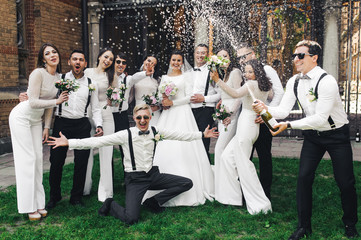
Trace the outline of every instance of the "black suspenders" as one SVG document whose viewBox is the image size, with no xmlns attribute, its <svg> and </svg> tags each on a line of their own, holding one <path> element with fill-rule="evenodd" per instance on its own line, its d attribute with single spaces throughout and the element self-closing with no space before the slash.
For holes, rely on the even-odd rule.
<svg viewBox="0 0 361 240">
<path fill-rule="evenodd" d="M 119 105 L 119 114 L 122 110 L 122 107 L 123 101 L 121 101 L 121 103 Z M 127 76 L 125 76 L 124 81 L 125 88 L 126 88 L 126 84 Z M 125 91 L 127 90 L 122 90 L 123 97 L 124 95 L 125 97 Z"/>
<path fill-rule="evenodd" d="M 299 77 L 296 77 L 294 84 L 294 93 L 296 97 L 296 99 L 299 103 L 301 107 L 302 108 L 301 104 L 298 98 L 297 90 L 299 81 Z M 327 74 L 328 73 L 323 73 L 319 79 L 315 87 L 314 94 L 316 99 L 318 99 L 318 87 L 319 83 L 323 77 L 324 78 Z M 336 127 L 334 122 L 330 115 L 328 121 L 332 130 L 333 129 Z"/>
<path fill-rule="evenodd" d="M 132 135 L 130 129 L 127 129 L 128 133 L 128 139 L 130 155 L 132 167 L 133 172 L 134 171 L 136 171 L 136 167 L 134 153 L 133 145 L 132 140 Z M 154 141 L 153 158 L 155 153 L 157 143 L 158 142 Z M 152 126 L 151 128 L 154 136 L 155 137 L 156 133 L 157 135 L 155 127 Z"/>
<path fill-rule="evenodd" d="M 88 96 L 87 101 L 84 112 L 84 117 L 88 116 L 87 115 L 87 109 L 90 103 L 91 98 L 91 94 L 92 92 L 89 88 L 91 83 L 92 83 L 90 78 L 87 78 L 88 82 Z M 62 114 L 62 104 L 63 103 L 59 104 L 58 109 L 58 115 L 61 116 Z M 58 98 L 61 93 L 61 90 L 59 88 L 57 95 Z M 61 78 L 64 80 L 65 80 L 65 74 L 62 74 Z"/>
<path fill-rule="evenodd" d="M 204 95 L 204 97 L 208 95 L 208 91 L 210 82 L 210 70 L 207 77 L 207 78 L 205 90 Z M 205 101 L 202 103 L 203 107 L 207 106 L 206 105 L 206 102 Z"/>
</svg>

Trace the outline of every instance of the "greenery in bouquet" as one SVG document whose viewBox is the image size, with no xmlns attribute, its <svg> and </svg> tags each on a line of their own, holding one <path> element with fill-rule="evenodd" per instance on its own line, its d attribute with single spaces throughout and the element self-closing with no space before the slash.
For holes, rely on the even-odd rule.
<svg viewBox="0 0 361 240">
<path fill-rule="evenodd" d="M 75 79 L 71 80 L 72 79 L 59 79 L 59 80 L 55 82 L 55 87 L 61 91 L 59 92 L 63 92 L 66 91 L 70 94 L 71 92 L 75 92 L 80 86 L 76 81 Z M 68 102 L 65 102 L 65 106 L 68 106 Z"/>
<path fill-rule="evenodd" d="M 229 110 L 226 106 L 222 104 L 220 107 L 215 109 L 215 113 L 213 114 L 212 115 L 213 119 L 216 120 L 220 120 L 222 121 L 228 117 L 230 117 L 231 116 L 233 112 L 229 111 Z M 225 131 L 227 131 L 227 127 L 225 127 Z"/>
<path fill-rule="evenodd" d="M 143 94 L 142 99 L 147 105 L 154 106 L 159 104 L 159 101 L 158 92 L 153 93 L 148 95 L 144 95 Z M 154 116 L 154 114 L 152 111 L 152 116 Z"/>
<path fill-rule="evenodd" d="M 124 101 L 124 94 L 119 88 L 115 88 L 110 86 L 110 87 L 107 88 L 106 93 L 107 98 L 111 103 L 111 105 L 118 105 Z M 107 108 L 107 105 L 106 105 L 102 108 L 105 109 Z"/>
<path fill-rule="evenodd" d="M 227 66 L 230 61 L 229 59 L 226 59 L 221 56 L 220 56 L 213 55 L 209 57 L 205 57 L 206 63 L 209 70 L 213 72 L 216 71 L 217 71 L 221 79 L 222 78 L 223 80 L 224 76 L 224 72 L 227 67 Z"/>
</svg>

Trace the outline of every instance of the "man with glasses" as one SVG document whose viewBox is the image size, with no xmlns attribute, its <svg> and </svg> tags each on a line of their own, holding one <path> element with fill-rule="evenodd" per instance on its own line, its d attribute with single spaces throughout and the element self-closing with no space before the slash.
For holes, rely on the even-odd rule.
<svg viewBox="0 0 361 240">
<path fill-rule="evenodd" d="M 124 163 L 126 191 L 125 207 L 121 206 L 111 198 L 106 199 L 103 205 L 98 211 L 99 215 L 104 216 L 109 214 L 122 221 L 128 224 L 133 224 L 139 221 L 141 204 L 143 197 L 147 190 L 162 190 L 161 192 L 152 197 L 145 200 L 143 205 L 156 214 L 165 210 L 161 205 L 176 196 L 190 189 L 193 185 L 192 181 L 187 178 L 170 174 L 160 173 L 157 166 L 153 166 L 153 158 L 157 142 L 165 139 L 183 141 L 190 141 L 200 139 L 203 137 L 217 137 L 218 133 L 214 132 L 215 128 L 211 129 L 207 127 L 204 132 L 181 132 L 162 130 L 158 130 L 153 127 L 149 128 L 149 124 L 151 117 L 150 107 L 145 104 L 135 106 L 133 113 L 133 118 L 137 125 L 129 129 L 117 132 L 113 134 L 97 138 L 78 139 L 68 140 L 65 136 L 60 133 L 60 138 L 51 138 L 48 145 L 52 145 L 56 148 L 62 146 L 69 146 L 70 149 L 87 149 L 97 147 L 117 145 L 122 145 L 125 154 Z"/>
<path fill-rule="evenodd" d="M 112 108 L 114 121 L 115 125 L 115 132 L 129 128 L 128 110 L 129 106 L 129 101 L 130 89 L 138 82 L 143 79 L 147 76 L 151 76 L 154 72 L 150 70 L 154 67 L 149 65 L 149 71 L 145 72 L 139 72 L 133 75 L 128 75 L 124 72 L 127 66 L 127 57 L 124 53 L 120 52 L 115 54 L 115 64 L 114 62 L 115 74 L 114 81 L 116 81 L 116 87 L 118 88 L 123 85 L 126 89 L 123 92 L 125 100 L 117 106 Z M 124 155 L 121 147 L 119 145 L 121 158 L 123 159 Z"/>
<path fill-rule="evenodd" d="M 355 226 L 358 220 L 357 213 L 357 197 L 355 187 L 355 179 L 353 169 L 353 163 L 352 150 L 350 142 L 348 120 L 342 104 L 336 79 L 332 76 L 327 74 L 322 68 L 318 66 L 322 52 L 321 46 L 317 42 L 308 40 L 303 40 L 296 45 L 296 49 L 293 58 L 294 64 L 299 74 L 295 75 L 287 82 L 286 91 L 278 107 L 268 107 L 260 101 L 254 105 L 254 110 L 259 113 L 262 109 L 266 109 L 277 119 L 282 119 L 288 116 L 296 101 L 299 101 L 307 117 L 290 122 L 280 122 L 272 127 L 279 129 L 272 135 L 275 135 L 287 129 L 302 129 L 304 136 L 304 143 L 301 151 L 297 190 L 298 227 L 296 231 L 290 236 L 289 240 L 297 240 L 309 235 L 312 231 L 311 226 L 312 204 L 312 187 L 317 167 L 325 152 L 327 151 L 331 157 L 333 168 L 334 176 L 341 193 L 341 200 L 342 208 L 344 213 L 342 219 L 345 226 L 345 233 L 348 238 L 353 238 L 359 236 Z"/>
<path fill-rule="evenodd" d="M 272 169 L 272 155 L 271 151 L 272 145 L 272 136 L 266 125 L 260 116 L 256 119 L 256 123 L 260 123 L 260 127 L 259 136 L 255 143 L 253 147 L 252 154 L 249 158 L 252 160 L 254 149 L 256 149 L 258 156 L 259 160 L 260 176 L 260 181 L 262 185 L 264 191 L 267 197 L 271 200 Z M 272 93 L 268 98 L 266 104 L 270 106 L 278 106 L 281 100 L 284 93 L 283 87 L 281 83 L 280 79 L 276 71 L 272 67 L 268 65 L 264 65 L 264 69 L 268 78 L 269 78 L 272 84 Z M 239 62 L 242 72 L 244 72 L 243 69 L 247 61 L 257 58 L 254 50 L 251 46 L 246 43 L 242 43 L 237 51 L 237 59 Z"/>
</svg>

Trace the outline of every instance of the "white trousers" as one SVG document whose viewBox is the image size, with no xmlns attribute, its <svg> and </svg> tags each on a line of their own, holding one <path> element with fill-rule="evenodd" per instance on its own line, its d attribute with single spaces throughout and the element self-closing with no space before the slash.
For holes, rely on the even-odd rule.
<svg viewBox="0 0 361 240">
<path fill-rule="evenodd" d="M 45 195 L 42 182 L 43 178 L 43 158 L 42 135 L 42 120 L 41 118 L 44 112 L 44 109 L 32 109 L 27 100 L 17 105 L 11 112 L 9 116 L 9 120 L 14 160 L 16 180 L 17 199 L 18 209 L 18 213 L 31 213 L 37 211 L 37 209 L 45 209 Z"/>
<path fill-rule="evenodd" d="M 257 138 L 259 133 L 259 125 L 254 123 L 256 116 L 252 110 L 243 109 L 239 118 L 235 137 L 229 143 L 223 153 L 219 162 L 219 168 L 220 176 L 217 184 L 222 187 L 217 190 L 216 200 L 224 204 L 235 205 L 242 206 L 242 192 L 243 194 L 247 205 L 247 209 L 250 214 L 257 214 L 261 212 L 265 213 L 272 210 L 271 203 L 265 194 L 259 180 L 255 166 L 250 160 L 250 156 L 254 142 Z"/>
<path fill-rule="evenodd" d="M 227 127 L 227 131 L 225 131 L 225 127 L 221 120 L 218 123 L 218 128 L 219 136 L 216 143 L 214 153 L 214 161 L 215 191 L 216 198 L 220 191 L 223 186 L 220 184 L 221 182 L 220 178 L 224 175 L 221 174 L 220 166 L 222 166 L 219 161 L 222 161 L 221 155 L 222 155 L 224 150 L 236 133 L 238 117 L 239 115 L 239 111 L 235 113 L 234 113 L 231 118 L 231 122 Z"/>
<path fill-rule="evenodd" d="M 113 150 L 113 146 L 108 146 L 106 147 L 99 148 L 100 177 L 98 189 L 98 201 L 104 202 L 108 198 L 113 198 L 113 179 L 112 166 Z M 104 135 L 109 135 L 115 132 L 115 128 L 114 121 L 112 113 L 111 107 L 107 107 L 107 109 L 102 109 L 103 129 Z M 84 195 L 90 194 L 92 183 L 92 172 L 94 159 L 93 156 L 93 151 L 91 151 L 89 156 L 88 163 L 86 178 L 84 189 Z M 105 106 L 105 103 L 100 103 L 99 102 L 100 106 Z"/>
</svg>

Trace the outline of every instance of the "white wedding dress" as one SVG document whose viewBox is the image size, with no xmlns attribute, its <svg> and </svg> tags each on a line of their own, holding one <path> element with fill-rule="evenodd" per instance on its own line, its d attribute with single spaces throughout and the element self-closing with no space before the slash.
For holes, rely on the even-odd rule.
<svg viewBox="0 0 361 240">
<path fill-rule="evenodd" d="M 204 204 L 207 199 L 213 202 L 214 190 L 214 180 L 213 173 L 205 150 L 201 140 L 197 140 L 189 142 L 170 140 L 166 140 L 158 142 L 156 149 L 153 165 L 158 166 L 161 173 L 167 173 L 182 176 L 189 178 L 193 181 L 193 187 L 188 191 L 181 194 L 165 203 L 164 206 L 194 206 Z M 198 128 L 189 104 L 191 92 L 193 87 L 187 73 L 182 75 L 171 77 L 166 75 L 162 76 L 161 84 L 165 81 L 173 82 L 177 86 L 178 90 L 175 96 L 170 97 L 174 105 L 167 110 L 163 110 L 159 119 L 157 127 L 163 129 L 179 131 L 186 131 L 199 132 Z M 144 198 L 145 200 L 155 194 L 154 191 L 148 191 Z"/>
<path fill-rule="evenodd" d="M 238 89 L 231 88 L 222 81 L 217 84 L 232 97 L 242 97 L 242 110 L 238 119 L 236 134 L 232 139 L 224 150 L 218 165 L 220 177 L 218 178 L 216 183 L 219 187 L 216 186 L 216 200 L 220 203 L 239 206 L 243 205 L 242 200 L 242 192 L 246 202 L 248 212 L 253 215 L 262 212 L 266 213 L 272 210 L 270 201 L 266 196 L 259 180 L 256 169 L 253 163 L 250 159 L 253 143 L 257 140 L 259 133 L 259 124 L 255 124 L 256 114 L 252 109 L 253 100 L 249 93 L 249 88 L 256 98 L 264 102 L 267 98 L 268 92 L 259 91 L 258 82 L 254 80 L 248 80 L 247 83 Z"/>
</svg>

